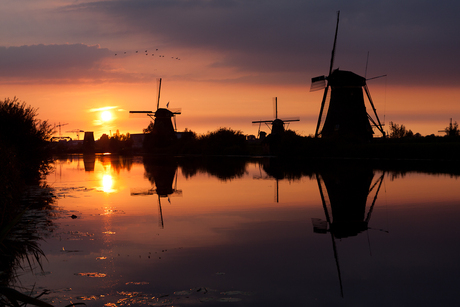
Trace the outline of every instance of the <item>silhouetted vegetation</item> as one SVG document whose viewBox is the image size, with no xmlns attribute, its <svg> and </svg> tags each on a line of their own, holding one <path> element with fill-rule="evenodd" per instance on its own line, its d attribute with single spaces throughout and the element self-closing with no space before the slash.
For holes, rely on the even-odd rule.
<svg viewBox="0 0 460 307">
<path fill-rule="evenodd" d="M 121 154 L 127 154 L 131 153 L 132 141 L 131 137 L 129 133 L 125 134 L 120 134 L 118 129 L 115 134 L 113 134 L 110 138 L 107 134 L 103 134 L 97 142 L 96 147 L 96 152 L 107 152 Z"/>
<path fill-rule="evenodd" d="M 456 122 L 452 123 L 452 119 L 450 123 L 444 130 L 444 133 L 445 131 L 447 137 L 451 137 L 451 138 L 455 137 L 459 137 L 460 135 L 460 131 L 458 125 L 459 124 L 455 121 Z"/>
<path fill-rule="evenodd" d="M 53 129 L 48 122 L 37 119 L 37 109 L 31 107 L 19 101 L 16 97 L 12 99 L 7 98 L 0 102 L 0 150 L 2 153 L 2 170 L 9 169 L 13 169 L 16 174 L 27 183 L 36 182 L 40 176 L 48 171 L 48 164 L 50 157 L 50 153 L 47 146 L 47 141 L 52 137 Z M 5 181 L 5 174 L 0 175 Z"/>
<path fill-rule="evenodd" d="M 390 132 L 389 137 L 392 138 L 404 138 L 413 137 L 414 135 L 414 133 L 409 129 L 408 131 L 405 126 L 401 124 L 401 125 L 394 123 L 391 120 L 389 124 L 390 126 Z"/>
<path fill-rule="evenodd" d="M 40 260 L 43 254 L 38 245 L 39 233 L 53 225 L 49 218 L 53 197 L 51 190 L 43 185 L 38 185 L 39 181 L 50 169 L 50 154 L 47 141 L 51 138 L 53 130 L 48 122 L 37 119 L 37 109 L 31 107 L 15 98 L 11 99 L 7 98 L 0 102 L 0 260 L 0 304 L 8 306 L 19 306 L 19 301 L 24 303 L 45 305 L 46 304 L 31 297 L 21 294 L 10 287 L 16 278 L 18 269 L 24 269 L 23 263 L 28 263 L 31 269 L 34 263 L 40 265 Z"/>
<path fill-rule="evenodd" d="M 229 128 L 222 128 L 202 136 L 198 138 L 200 148 L 202 153 L 208 155 L 243 155 L 248 153 L 247 150 L 246 137 L 241 131 L 233 130 Z"/>
</svg>

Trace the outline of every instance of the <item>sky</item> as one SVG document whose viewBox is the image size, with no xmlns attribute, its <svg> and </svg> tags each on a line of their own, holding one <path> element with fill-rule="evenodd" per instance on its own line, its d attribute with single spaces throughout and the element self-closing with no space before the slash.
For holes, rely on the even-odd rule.
<svg viewBox="0 0 460 307">
<path fill-rule="evenodd" d="M 0 5 L 0 99 L 15 97 L 38 110 L 38 118 L 61 126 L 61 134 L 76 138 L 75 130 L 94 131 L 96 139 L 103 133 L 141 133 L 151 120 L 146 116 L 129 117 L 130 110 L 156 110 L 157 78 L 162 78 L 160 107 L 181 108 L 181 114 L 177 116 L 177 128 L 180 132 L 186 128 L 200 134 L 226 127 L 248 134 L 257 134 L 259 127 L 251 121 L 274 119 L 273 98 L 278 98 L 278 115 L 281 119 L 297 117 L 301 121 L 290 123 L 289 128 L 304 136 L 314 134 L 322 97 L 322 91 L 310 92 L 311 78 L 328 73 L 338 12 L 340 17 L 334 68 L 352 71 L 367 78 L 387 75 L 367 82 L 373 101 L 386 131 L 390 122 L 402 124 L 415 133 L 443 135 L 439 131 L 448 126 L 450 119 L 460 122 L 460 40 L 459 2 L 448 0 L 307 1 L 253 0 L 113 0 L 98 1 L 58 0 L 1 0 Z M 270 132 L 266 126 L 260 129 Z"/>
</svg>

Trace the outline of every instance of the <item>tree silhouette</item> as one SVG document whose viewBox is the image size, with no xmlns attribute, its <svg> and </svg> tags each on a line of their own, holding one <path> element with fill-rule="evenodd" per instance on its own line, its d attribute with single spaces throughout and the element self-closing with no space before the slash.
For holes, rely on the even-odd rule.
<svg viewBox="0 0 460 307">
<path fill-rule="evenodd" d="M 394 123 L 391 120 L 390 123 L 390 132 L 389 137 L 392 138 L 397 138 L 412 137 L 415 135 L 414 134 L 411 130 L 407 130 L 405 126 L 401 124 L 401 125 Z"/>
</svg>

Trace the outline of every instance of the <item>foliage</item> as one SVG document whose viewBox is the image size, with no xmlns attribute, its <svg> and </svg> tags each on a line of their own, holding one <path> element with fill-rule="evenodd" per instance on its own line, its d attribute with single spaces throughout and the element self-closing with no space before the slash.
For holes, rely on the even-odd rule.
<svg viewBox="0 0 460 307">
<path fill-rule="evenodd" d="M 147 127 L 148 128 L 143 129 L 143 133 L 145 134 L 147 133 L 151 133 L 153 130 L 154 123 L 151 120 L 149 124 Z"/>
<path fill-rule="evenodd" d="M 405 126 L 401 124 L 401 125 L 394 123 L 391 120 L 390 123 L 390 132 L 389 137 L 392 138 L 403 138 L 412 137 L 415 135 L 414 134 L 411 130 L 407 130 Z"/>
<path fill-rule="evenodd" d="M 229 129 L 231 128 L 221 128 L 217 130 L 200 137 L 198 140 L 201 146 L 202 151 L 204 154 L 219 155 L 237 155 L 246 154 L 247 152 L 246 136 L 240 131 Z"/>
<path fill-rule="evenodd" d="M 48 122 L 37 119 L 37 109 L 28 106 L 23 102 L 21 102 L 15 97 L 12 99 L 7 98 L 0 102 L 0 150 L 8 153 L 15 169 L 25 181 L 29 182 L 38 180 L 42 174 L 49 170 L 48 168 L 49 152 L 47 146 L 47 142 L 51 137 L 53 132 L 53 128 Z"/>
<path fill-rule="evenodd" d="M 130 150 L 132 145 L 132 141 L 131 137 L 129 133 L 125 134 L 120 134 L 118 129 L 115 134 L 110 137 L 104 133 L 100 138 L 97 144 L 97 151 L 101 152 L 122 153 L 128 153 Z"/>
</svg>

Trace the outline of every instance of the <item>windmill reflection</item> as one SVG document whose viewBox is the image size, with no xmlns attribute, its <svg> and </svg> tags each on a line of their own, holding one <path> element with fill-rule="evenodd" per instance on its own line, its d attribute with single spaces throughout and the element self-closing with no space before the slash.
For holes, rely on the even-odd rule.
<svg viewBox="0 0 460 307">
<path fill-rule="evenodd" d="M 314 219 L 314 231 L 320 233 L 324 233 L 328 231 L 336 238 L 344 238 L 357 235 L 362 232 L 368 229 L 368 224 L 379 192 L 384 178 L 384 172 L 373 185 L 374 171 L 371 169 L 355 169 L 353 170 L 336 170 L 333 172 L 327 172 L 317 173 L 317 180 L 323 207 L 325 213 L 326 221 L 318 219 Z M 366 216 L 366 205 L 368 197 L 376 188 L 375 195 Z"/>
<path fill-rule="evenodd" d="M 182 190 L 177 190 L 177 164 L 174 160 L 166 159 L 152 159 L 146 158 L 144 160 L 145 176 L 156 188 L 146 189 L 131 189 L 131 196 L 140 196 L 157 195 L 158 199 L 159 217 L 160 217 L 159 224 L 160 228 L 164 228 L 164 223 L 161 203 L 161 199 L 166 198 L 171 204 L 170 197 L 178 196 L 182 196 Z"/>
<path fill-rule="evenodd" d="M 373 170 L 369 168 L 337 168 L 318 172 L 316 175 L 318 185 L 326 220 L 316 218 L 312 218 L 313 229 L 315 233 L 330 233 L 333 247 L 334 256 L 337 268 L 340 286 L 341 295 L 343 296 L 343 291 L 340 267 L 335 239 L 340 239 L 355 236 L 364 231 L 370 229 L 368 225 L 384 178 L 384 171 L 373 184 L 373 180 L 375 175 Z M 372 193 L 374 194 L 366 215 L 366 207 L 369 197 Z"/>
</svg>

